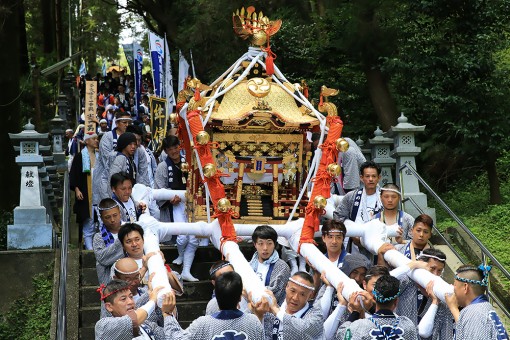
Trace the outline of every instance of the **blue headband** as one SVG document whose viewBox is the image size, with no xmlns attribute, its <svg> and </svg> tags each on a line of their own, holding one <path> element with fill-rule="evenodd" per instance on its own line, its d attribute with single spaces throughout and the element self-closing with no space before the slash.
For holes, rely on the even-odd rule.
<svg viewBox="0 0 510 340">
<path fill-rule="evenodd" d="M 483 275 L 483 276 L 482 280 L 475 280 L 464 278 L 458 276 L 458 272 L 455 276 L 455 279 L 461 282 L 475 284 L 485 287 L 487 287 L 489 282 L 489 274 L 492 268 L 490 265 L 485 266 L 482 264 L 480 265 L 479 265 L 477 269 L 482 271 Z"/>
<path fill-rule="evenodd" d="M 375 298 L 376 302 L 383 304 L 390 301 L 397 299 L 400 295 L 401 294 L 400 289 L 396 295 L 389 297 L 386 298 L 374 288 L 372 292 Z"/>
</svg>

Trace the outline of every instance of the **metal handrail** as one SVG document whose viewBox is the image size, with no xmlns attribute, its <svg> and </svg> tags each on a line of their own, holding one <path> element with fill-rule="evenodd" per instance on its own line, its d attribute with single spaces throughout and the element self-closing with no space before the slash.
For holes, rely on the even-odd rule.
<svg viewBox="0 0 510 340">
<path fill-rule="evenodd" d="M 486 256 L 491 260 L 494 265 L 496 265 L 507 278 L 510 279 L 510 274 L 494 256 L 476 237 L 459 218 L 446 204 L 434 191 L 423 179 L 416 171 L 413 167 L 408 164 L 404 164 L 399 169 L 400 173 L 404 168 L 406 168 L 411 171 L 411 172 L 418 180 L 422 185 L 440 204 L 447 212 L 470 237 L 477 245 Z"/>
<path fill-rule="evenodd" d="M 66 296 L 67 260 L 69 233 L 69 228 L 68 223 L 70 215 L 69 192 L 69 175 L 67 170 L 64 173 L 63 195 L 62 204 L 62 225 L 61 232 L 60 255 L 60 270 L 58 292 L 57 326 L 56 340 L 64 340 L 67 338 L 66 305 Z"/>
<path fill-rule="evenodd" d="M 433 228 L 436 234 L 440 236 L 445 243 L 458 259 L 460 259 L 463 264 L 466 264 L 467 262 L 464 256 L 459 253 L 453 246 L 443 235 L 439 229 L 438 229 L 434 223 Z M 489 299 L 495 302 L 508 318 L 510 318 L 510 313 L 496 295 L 494 295 L 488 286 L 487 292 L 489 296 Z M 420 206 L 416 203 L 412 197 L 407 197 L 402 200 L 402 204 L 409 200 L 413 206 L 422 214 L 424 213 Z"/>
</svg>

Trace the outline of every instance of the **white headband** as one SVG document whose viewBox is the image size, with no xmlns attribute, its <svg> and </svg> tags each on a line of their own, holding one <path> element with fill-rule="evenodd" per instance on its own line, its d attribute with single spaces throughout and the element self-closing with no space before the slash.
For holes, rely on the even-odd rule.
<svg viewBox="0 0 510 340">
<path fill-rule="evenodd" d="M 398 194 L 400 195 L 398 196 L 402 196 L 401 192 L 398 190 L 391 188 L 381 188 L 380 190 L 382 191 L 380 192 L 385 191 L 389 191 L 394 192 Z"/>
<path fill-rule="evenodd" d="M 296 284 L 297 285 L 310 290 L 314 291 L 316 289 L 314 288 L 315 287 L 309 286 L 294 279 L 293 278 L 289 278 L 289 282 L 290 281 Z"/>
<path fill-rule="evenodd" d="M 120 259 L 116 261 L 113 266 L 114 271 L 121 274 L 125 275 L 129 275 L 139 273 L 139 269 L 140 270 L 138 267 L 135 271 L 129 272 L 124 272 L 120 270 L 116 267 L 117 262 L 121 260 L 122 259 Z"/>
<path fill-rule="evenodd" d="M 119 117 L 121 118 L 116 118 L 117 121 L 121 120 L 125 120 L 132 121 L 132 118 L 128 117 Z"/>
<path fill-rule="evenodd" d="M 425 254 L 422 252 L 421 251 L 417 258 L 418 259 L 425 257 L 428 258 L 432 258 L 442 262 L 445 262 L 446 260 L 447 259 L 443 259 L 433 255 Z"/>
</svg>

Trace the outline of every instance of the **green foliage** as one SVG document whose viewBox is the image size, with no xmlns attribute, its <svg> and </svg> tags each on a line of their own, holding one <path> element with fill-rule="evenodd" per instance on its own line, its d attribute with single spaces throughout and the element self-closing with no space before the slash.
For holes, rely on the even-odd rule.
<svg viewBox="0 0 510 340">
<path fill-rule="evenodd" d="M 7 247 L 7 225 L 12 224 L 13 222 L 13 216 L 12 212 L 8 212 L 4 211 L 0 213 L 0 250 L 5 250 Z"/>
<path fill-rule="evenodd" d="M 46 273 L 35 275 L 32 280 L 34 290 L 32 294 L 25 298 L 21 298 L 15 301 L 6 315 L 0 317 L 0 339 L 7 339 L 31 340 L 36 339 L 50 339 L 52 291 L 53 287 L 53 264 L 50 264 Z"/>
</svg>

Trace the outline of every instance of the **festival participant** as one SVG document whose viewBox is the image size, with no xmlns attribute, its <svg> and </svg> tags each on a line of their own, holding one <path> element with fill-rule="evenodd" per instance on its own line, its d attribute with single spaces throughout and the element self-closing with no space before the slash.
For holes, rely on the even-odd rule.
<svg viewBox="0 0 510 340">
<path fill-rule="evenodd" d="M 135 309 L 135 303 L 128 282 L 115 279 L 106 285 L 101 285 L 98 290 L 101 296 L 101 301 L 104 301 L 105 308 L 113 316 L 101 318 L 95 325 L 95 340 L 128 340 L 136 338 L 143 339 L 165 339 L 164 329 L 153 322 L 147 321 L 148 315 L 152 314 L 155 308 L 158 294 L 162 287 L 159 287 L 153 290 L 149 288 L 149 301 L 139 308 Z"/>
<path fill-rule="evenodd" d="M 185 163 L 185 158 L 181 156 L 179 142 L 178 138 L 174 136 L 167 136 L 163 141 L 163 149 L 168 156 L 157 166 L 155 177 L 155 189 L 166 188 L 176 190 L 186 190 L 186 173 L 181 170 L 181 166 Z M 182 276 L 185 281 L 199 281 L 190 272 L 196 251 L 199 245 L 199 240 L 193 235 L 179 235 L 177 238 L 177 247 L 179 256 L 173 261 L 174 264 L 183 265 Z M 187 217 L 184 203 L 177 194 L 171 200 L 165 201 L 157 201 L 160 208 L 160 220 L 163 222 L 183 222 L 187 221 Z"/>
<path fill-rule="evenodd" d="M 104 134 L 111 130 L 109 130 L 108 123 L 106 119 L 103 118 L 99 121 L 98 134 Z"/>
<path fill-rule="evenodd" d="M 400 188 L 396 185 L 391 183 L 387 183 L 380 189 L 381 195 L 381 200 L 383 208 L 380 212 L 374 215 L 374 219 L 375 217 L 388 226 L 391 225 L 398 224 L 400 236 L 396 238 L 397 243 L 405 243 L 406 241 L 411 239 L 411 230 L 414 223 L 414 218 L 409 214 L 399 209 L 399 205 L 401 197 Z"/>
<path fill-rule="evenodd" d="M 326 220 L 322 227 L 322 240 L 326 246 L 326 252 L 324 255 L 340 269 L 342 268 L 344 259 L 348 254 L 344 248 L 343 241 L 346 231 L 346 229 L 342 222 L 331 220 Z M 323 306 L 323 315 L 325 319 L 331 314 L 338 304 L 338 300 L 334 292 L 334 287 L 327 285 L 321 285 L 321 282 L 314 274 L 315 288 L 318 292 L 316 298 L 321 300 L 322 302 L 329 301 L 329 306 Z M 323 295 L 327 295 L 325 299 L 322 299 Z"/>
<path fill-rule="evenodd" d="M 95 231 L 95 227 L 93 218 L 92 203 L 92 184 L 94 175 L 93 170 L 96 159 L 96 150 L 98 146 L 98 138 L 96 133 L 91 134 L 85 134 L 84 139 L 86 147 L 77 154 L 73 159 L 69 175 L 70 185 L 70 189 L 75 192 L 75 198 L 74 211 L 82 233 L 83 245 L 86 250 L 93 250 L 93 238 Z"/>
<path fill-rule="evenodd" d="M 138 169 L 135 163 L 133 158 L 135 151 L 137 148 L 137 139 L 134 133 L 129 132 L 125 132 L 118 138 L 116 150 L 117 150 L 117 154 L 112 163 L 110 167 L 110 171 L 109 180 L 111 179 L 112 175 L 118 173 L 123 172 L 127 173 L 134 183 L 137 183 Z"/>
<path fill-rule="evenodd" d="M 489 283 L 489 273 L 492 267 L 482 265 L 478 266 L 464 265 L 458 268 L 455 275 L 454 288 L 454 293 L 445 295 L 446 302 L 455 320 L 455 339 L 459 340 L 486 339 L 497 340 L 509 338 L 506 329 L 492 306 L 488 301 L 486 294 L 486 288 Z M 459 313 L 459 306 L 464 308 Z"/>
<path fill-rule="evenodd" d="M 162 309 L 165 316 L 165 333 L 166 339 L 183 340 L 222 339 L 238 339 L 263 340 L 263 329 L 261 323 L 255 315 L 244 313 L 238 309 L 238 305 L 241 299 L 243 287 L 242 281 L 240 275 L 235 272 L 231 271 L 222 274 L 217 278 L 214 289 L 220 311 L 212 315 L 208 315 L 200 317 L 192 322 L 190 326 L 185 330 L 182 329 L 175 317 L 175 295 L 172 293 L 166 294 Z"/>
<path fill-rule="evenodd" d="M 268 289 L 272 291 L 278 303 L 280 304 L 284 301 L 285 295 L 285 286 L 290 276 L 290 268 L 284 261 L 280 259 L 276 248 L 278 235 L 274 228 L 266 225 L 256 227 L 252 235 L 252 240 L 256 250 L 250 262 L 251 266 L 260 279 Z"/>
<path fill-rule="evenodd" d="M 336 335 L 336 339 L 358 339 L 362 340 L 381 339 L 418 339 L 416 327 L 411 320 L 404 316 L 399 316 L 394 313 L 400 294 L 399 288 L 400 284 L 399 280 L 389 275 L 382 275 L 376 282 L 373 291 L 376 303 L 376 311 L 369 319 L 361 319 L 354 322 L 345 322 L 339 329 Z"/>
<path fill-rule="evenodd" d="M 264 337 L 266 340 L 279 339 L 297 339 L 308 340 L 323 339 L 323 319 L 319 306 L 312 306 L 311 301 L 314 291 L 314 282 L 312 276 L 305 272 L 297 272 L 288 280 L 285 292 L 286 293 L 284 302 L 280 306 L 277 301 L 273 293 L 269 290 L 266 291 L 272 298 L 271 306 L 269 306 L 269 313 L 262 308 L 255 307 L 255 314 L 264 320 Z"/>
<path fill-rule="evenodd" d="M 131 121 L 131 118 L 128 113 L 121 113 L 116 114 L 116 127 L 102 136 L 99 146 L 99 157 L 96 161 L 94 171 L 96 175 L 96 180 L 93 184 L 94 192 L 93 204 L 98 204 L 101 199 L 107 198 L 111 197 L 109 182 L 110 167 L 117 154 L 115 150 L 117 146 L 117 138 L 126 132 L 127 127 Z"/>
<path fill-rule="evenodd" d="M 360 187 L 360 166 L 367 161 L 359 146 L 351 138 L 343 137 L 349 143 L 349 148 L 344 152 L 339 152 L 339 160 L 342 170 L 342 176 L 339 176 L 338 180 L 333 187 L 332 193 L 340 195 L 344 195 Z"/>
<path fill-rule="evenodd" d="M 438 299 L 438 298 L 433 291 L 434 284 L 434 280 L 431 280 L 426 287 L 426 291 L 429 301 L 427 310 L 421 319 L 418 326 L 418 332 L 421 339 L 439 340 L 446 339 L 454 339 L 454 319 L 447 305 Z"/>
<path fill-rule="evenodd" d="M 366 257 L 360 254 L 348 254 L 344 259 L 343 264 L 341 268 L 342 272 L 350 278 L 356 281 L 356 282 L 361 288 L 363 285 L 363 281 L 367 272 L 370 267 L 370 264 Z"/>
<path fill-rule="evenodd" d="M 426 291 L 407 276 L 403 276 L 401 279 L 401 297 L 396 309 L 397 314 L 407 316 L 417 326 L 429 307 L 431 302 Z M 446 255 L 440 250 L 428 248 L 424 250 L 417 258 L 417 260 L 426 263 L 425 269 L 437 276 L 441 276 L 445 266 L 446 260 Z M 445 332 L 448 330 L 445 328 L 449 326 L 450 334 L 452 331 L 452 325 L 443 324 Z"/>
<path fill-rule="evenodd" d="M 404 254 L 409 259 L 415 260 L 417 255 L 419 255 L 425 249 L 429 248 L 428 242 L 432 234 L 432 229 L 433 221 L 431 217 L 425 214 L 417 216 L 414 222 L 413 226 L 411 230 L 411 240 L 406 243 L 396 245 L 394 248 Z"/>
<path fill-rule="evenodd" d="M 214 287 L 216 283 L 216 279 L 222 274 L 228 272 L 235 271 L 229 261 L 223 260 L 219 260 L 212 265 L 209 273 L 212 285 Z M 216 297 L 213 290 L 213 294 L 211 299 L 208 303 L 206 309 L 205 315 L 212 315 L 220 311 Z M 248 312 L 248 303 L 243 294 L 243 296 L 239 305 L 239 309 L 243 312 Z"/>
<path fill-rule="evenodd" d="M 132 223 L 137 221 L 140 215 L 144 212 L 146 208 L 146 204 L 142 202 L 135 202 L 133 198 L 131 197 L 133 184 L 131 177 L 127 173 L 123 172 L 119 172 L 112 175 L 110 180 L 112 193 L 113 191 L 112 197 L 119 205 L 121 208 L 121 215 L 122 221 Z"/>
<path fill-rule="evenodd" d="M 110 270 L 115 261 L 123 257 L 124 257 L 122 244 L 118 238 L 118 233 L 121 226 L 121 217 L 120 208 L 117 202 L 110 198 L 106 198 L 101 201 L 98 207 L 100 213 L 101 221 L 99 232 L 94 235 L 93 242 L 93 248 L 96 260 L 96 268 L 98 276 L 98 280 L 99 284 L 105 284 L 109 282 L 110 278 Z"/>
<path fill-rule="evenodd" d="M 367 161 L 361 165 L 360 170 L 361 175 L 360 178 L 363 183 L 361 187 L 346 194 L 340 204 L 336 209 L 333 214 L 335 220 L 344 222 L 347 219 L 359 223 L 364 223 L 370 221 L 382 208 L 382 204 L 380 200 L 380 192 L 378 184 L 380 179 L 381 169 L 379 165 L 372 161 Z M 344 241 L 346 248 L 349 253 L 358 252 L 358 248 L 360 244 L 359 238 L 352 238 L 351 242 L 347 236 Z"/>
</svg>

